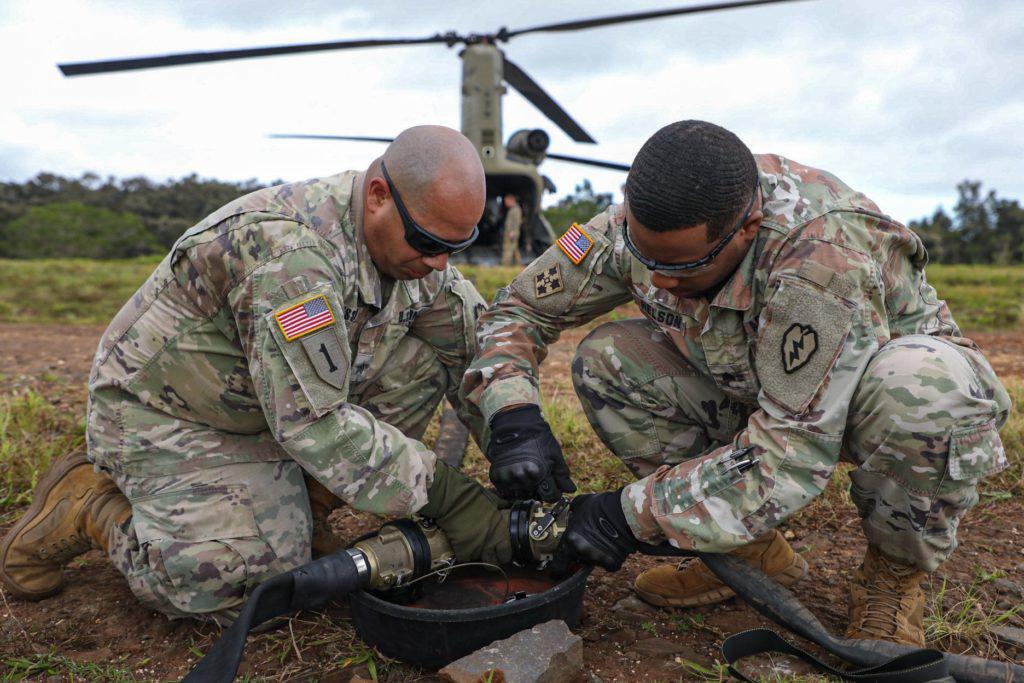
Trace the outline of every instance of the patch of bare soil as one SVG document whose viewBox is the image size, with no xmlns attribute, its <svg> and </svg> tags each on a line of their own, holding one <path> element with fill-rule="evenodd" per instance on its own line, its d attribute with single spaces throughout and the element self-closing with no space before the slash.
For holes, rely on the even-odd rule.
<svg viewBox="0 0 1024 683">
<path fill-rule="evenodd" d="M 29 655 L 60 654 L 80 664 L 113 665 L 140 680 L 179 679 L 217 636 L 216 627 L 185 621 L 174 622 L 139 605 L 118 572 L 95 550 L 74 562 L 65 571 L 67 587 L 57 596 L 34 604 L 0 595 L 0 679 L 20 676 L 15 664 L 2 664 Z M 614 575 L 596 569 L 589 580 L 582 622 L 576 630 L 584 639 L 585 667 L 592 681 L 697 680 L 684 659 L 710 668 L 720 658 L 719 645 L 724 635 L 771 624 L 735 599 L 714 607 L 669 611 L 618 604 L 631 595 L 630 585 L 638 573 L 664 560 L 634 556 Z M 84 386 L 101 328 L 79 327 L 0 325 L 0 393 L 34 387 L 71 410 L 84 410 Z M 347 607 L 340 605 L 328 609 L 327 618 L 302 614 L 281 631 L 251 637 L 241 672 L 261 680 L 317 680 L 344 683 L 356 672 L 368 677 L 365 667 L 346 666 L 345 657 L 361 651 L 347 622 Z M 945 577 L 953 585 L 967 586 L 982 573 L 1006 579 L 978 584 L 982 605 L 1007 610 L 1021 599 L 1012 592 L 1024 584 L 1024 502 L 1015 500 L 978 506 L 961 525 L 961 547 L 932 578 L 930 592 L 939 590 Z M 832 632 L 841 634 L 846 622 L 846 585 L 865 548 L 855 511 L 849 505 L 830 508 L 813 505 L 786 525 L 783 532 L 812 565 L 810 575 L 794 587 L 795 592 Z M 1018 334 L 990 333 L 975 336 L 1001 374 L 1024 375 L 1024 337 Z M 345 509 L 332 517 L 336 532 L 350 538 L 379 527 L 379 518 Z M 572 331 L 553 347 L 545 375 L 567 374 L 574 348 L 586 332 Z M 801 674 L 807 670 L 798 663 L 765 660 L 746 666 L 755 673 Z M 437 680 L 433 674 L 402 666 L 387 666 L 384 676 L 401 680 Z M 1024 652 L 1010 647 L 998 652 L 970 652 L 1020 660 Z M 8 517 L 0 533 L 12 524 Z"/>
</svg>

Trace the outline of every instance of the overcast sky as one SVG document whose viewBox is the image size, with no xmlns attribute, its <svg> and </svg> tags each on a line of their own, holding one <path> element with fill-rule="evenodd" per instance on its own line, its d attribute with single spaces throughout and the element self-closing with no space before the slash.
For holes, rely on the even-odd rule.
<svg viewBox="0 0 1024 683">
<path fill-rule="evenodd" d="M 521 127 L 543 127 L 552 135 L 551 151 L 629 163 L 643 141 L 661 125 L 684 118 L 707 119 L 735 131 L 756 152 L 773 152 L 832 171 L 903 221 L 931 213 L 939 204 L 951 208 L 961 179 L 979 179 L 1005 197 L 1024 198 L 1024 2 L 1013 0 L 805 0 L 800 2 L 649 21 L 570 33 L 525 35 L 502 47 L 598 140 L 598 145 L 575 144 L 514 91 L 505 98 L 505 136 Z M 65 79 L 56 68 L 58 62 L 355 38 L 418 37 L 444 31 L 479 32 L 671 6 L 673 0 L 589 0 L 482 2 L 478 0 L 348 2 L 334 0 L 250 1 L 3 0 L 0 9 L 0 180 L 24 180 L 43 170 L 72 176 L 89 171 L 122 177 L 142 174 L 158 180 L 193 173 L 221 179 L 295 180 L 364 166 L 383 149 L 372 144 L 271 140 L 267 133 L 288 132 L 390 136 L 420 122 L 460 126 L 458 48 L 435 45 L 319 53 Z M 585 177 L 600 190 L 618 192 L 625 175 L 551 161 L 542 167 L 564 194 Z"/>
</svg>

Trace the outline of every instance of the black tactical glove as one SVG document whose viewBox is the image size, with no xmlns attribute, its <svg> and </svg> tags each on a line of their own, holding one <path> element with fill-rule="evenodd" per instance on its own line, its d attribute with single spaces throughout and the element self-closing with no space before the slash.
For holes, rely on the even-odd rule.
<svg viewBox="0 0 1024 683">
<path fill-rule="evenodd" d="M 501 496 L 512 500 L 537 499 L 547 502 L 554 502 L 564 493 L 571 493 L 576 491 L 560 447 L 536 405 L 528 405 L 501 412 L 493 417 L 491 423 L 491 435 L 486 454 L 487 459 L 491 462 L 489 476 Z"/>
<path fill-rule="evenodd" d="M 509 504 L 466 475 L 439 460 L 436 464 L 434 478 L 428 491 L 428 501 L 417 513 L 423 516 L 433 519 L 445 534 L 459 562 L 480 561 L 503 565 L 511 560 L 512 553 L 509 532 Z"/>
<path fill-rule="evenodd" d="M 637 541 L 627 523 L 620 502 L 622 489 L 611 492 L 579 495 L 572 500 L 568 525 L 556 553 L 553 570 L 562 573 L 565 567 L 574 562 L 599 566 L 610 571 L 618 571 L 628 555 L 638 550 L 643 544 Z"/>
</svg>

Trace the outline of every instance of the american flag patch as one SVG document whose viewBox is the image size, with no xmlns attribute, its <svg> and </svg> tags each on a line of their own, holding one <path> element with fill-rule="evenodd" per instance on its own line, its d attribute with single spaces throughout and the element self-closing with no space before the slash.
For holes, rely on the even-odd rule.
<svg viewBox="0 0 1024 683">
<path fill-rule="evenodd" d="M 305 335 L 335 323 L 335 318 L 324 295 L 319 295 L 275 313 L 275 318 L 288 343 Z"/>
<path fill-rule="evenodd" d="M 579 265 L 592 247 L 594 243 L 593 239 L 582 230 L 578 224 L 574 223 L 557 241 L 558 246 L 569 258 L 574 264 Z"/>
</svg>

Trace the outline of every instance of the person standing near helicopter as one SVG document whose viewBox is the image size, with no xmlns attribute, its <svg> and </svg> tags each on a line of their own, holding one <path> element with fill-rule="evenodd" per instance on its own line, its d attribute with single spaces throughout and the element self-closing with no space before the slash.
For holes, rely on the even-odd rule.
<svg viewBox="0 0 1024 683">
<path fill-rule="evenodd" d="M 502 200 L 505 211 L 503 224 L 502 241 L 501 266 L 507 266 L 520 265 L 521 259 L 519 244 L 523 217 L 523 213 L 517 196 L 511 193 L 506 193 Z"/>
</svg>

